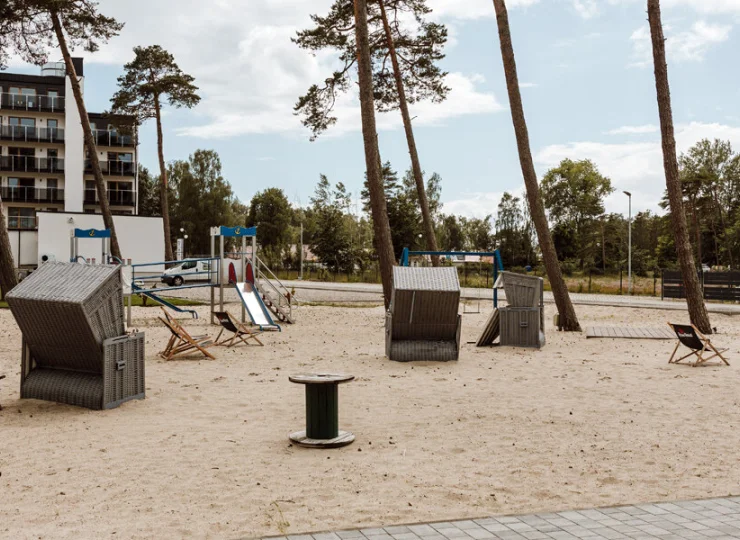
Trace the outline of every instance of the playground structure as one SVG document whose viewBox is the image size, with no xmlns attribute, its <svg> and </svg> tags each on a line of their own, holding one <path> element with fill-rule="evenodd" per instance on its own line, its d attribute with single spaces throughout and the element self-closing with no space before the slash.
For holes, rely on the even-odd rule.
<svg viewBox="0 0 740 540">
<path fill-rule="evenodd" d="M 411 251 L 407 248 L 404 248 L 401 256 L 400 265 L 405 267 L 410 266 L 409 257 L 414 256 L 444 256 L 449 257 L 468 256 L 491 257 L 493 261 L 492 268 L 492 285 L 496 283 L 499 273 L 504 270 L 503 263 L 498 249 L 492 252 L 438 251 Z M 494 309 L 498 307 L 498 292 L 496 287 L 492 287 L 492 296 Z"/>
<path fill-rule="evenodd" d="M 163 292 L 169 293 L 174 291 L 199 288 L 210 288 L 211 324 L 216 324 L 215 319 L 216 306 L 215 289 L 219 289 L 219 311 L 224 312 L 224 288 L 233 285 L 242 304 L 241 321 L 246 323 L 247 317 L 262 330 L 282 330 L 273 318 L 273 314 L 281 322 L 294 323 L 292 294 L 256 254 L 256 227 L 221 227 L 211 228 L 211 258 L 188 259 L 184 261 L 165 261 L 135 264 L 126 263 L 110 256 L 110 231 L 106 229 L 73 230 L 70 241 L 70 262 L 80 262 L 86 264 L 98 264 L 96 259 L 83 259 L 79 254 L 79 239 L 98 239 L 102 242 L 100 265 L 112 262 L 121 264 L 124 296 L 127 301 L 127 325 L 132 325 L 132 295 L 139 295 L 147 298 L 175 312 L 187 314 L 198 319 L 198 311 L 178 306 L 162 296 Z M 145 283 L 162 280 L 161 268 L 186 262 L 201 263 L 203 271 L 191 273 L 202 282 L 183 284 L 166 288 L 148 287 Z M 227 238 L 241 239 L 241 249 L 237 254 L 240 258 L 237 263 L 225 257 L 225 242 Z M 247 251 L 247 239 L 251 239 L 251 252 Z M 218 257 L 216 253 L 216 241 L 218 237 Z"/>
</svg>

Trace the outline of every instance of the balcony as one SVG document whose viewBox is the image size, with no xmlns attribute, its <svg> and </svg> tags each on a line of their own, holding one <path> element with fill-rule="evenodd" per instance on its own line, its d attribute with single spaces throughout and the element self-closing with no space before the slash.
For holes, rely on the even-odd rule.
<svg viewBox="0 0 740 540">
<path fill-rule="evenodd" d="M 0 188 L 0 194 L 4 202 L 45 203 L 64 203 L 64 189 L 52 188 L 43 188 L 25 187 L 21 186 L 17 187 L 12 187 L 4 186 Z"/>
<path fill-rule="evenodd" d="M 4 171 L 22 173 L 64 173 L 64 159 L 60 158 L 39 158 L 28 156 L 21 156 L 14 155 L 10 156 L 0 156 L 0 171 Z"/>
<path fill-rule="evenodd" d="M 47 128 L 13 125 L 2 125 L 0 128 L 0 140 L 37 143 L 37 142 L 60 143 L 64 143 L 64 129 L 60 128 Z"/>
<path fill-rule="evenodd" d="M 99 161 L 101 169 L 103 174 L 113 176 L 135 176 L 135 164 L 131 162 L 112 160 L 108 161 Z M 91 162 L 90 160 L 85 160 L 85 173 L 92 174 L 93 172 Z"/>
<path fill-rule="evenodd" d="M 107 191 L 108 201 L 110 205 L 117 206 L 135 206 L 136 192 L 131 190 L 112 190 L 108 189 Z M 97 196 L 97 189 L 84 189 L 84 204 L 98 204 L 99 200 Z"/>
<path fill-rule="evenodd" d="M 37 227 L 37 222 L 36 217 L 26 217 L 8 216 L 8 229 L 15 230 L 35 230 Z"/>
<path fill-rule="evenodd" d="M 0 108 L 4 109 L 20 111 L 57 112 L 64 112 L 65 108 L 65 97 L 56 96 L 34 95 L 12 93 L 2 93 L 0 96 Z"/>
<path fill-rule="evenodd" d="M 98 130 L 93 130 L 93 135 L 96 146 L 119 147 L 132 147 L 135 145 L 133 136 L 120 134 L 116 131 Z"/>
</svg>

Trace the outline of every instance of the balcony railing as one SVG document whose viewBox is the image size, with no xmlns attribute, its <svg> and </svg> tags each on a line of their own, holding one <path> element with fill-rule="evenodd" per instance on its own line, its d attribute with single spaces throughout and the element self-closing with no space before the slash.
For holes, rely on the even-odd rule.
<svg viewBox="0 0 740 540">
<path fill-rule="evenodd" d="M 8 216 L 8 228 L 18 230 L 18 229 L 27 230 L 33 230 L 37 228 L 37 224 L 36 217 L 26 217 Z"/>
<path fill-rule="evenodd" d="M 100 161 L 100 166 L 103 174 L 114 176 L 135 176 L 135 165 L 133 162 L 129 162 L 113 160 L 107 161 Z M 93 173 L 91 162 L 90 160 L 85 160 L 85 173 Z"/>
<path fill-rule="evenodd" d="M 107 190 L 108 201 L 110 205 L 123 206 L 135 206 L 135 191 L 129 190 L 111 190 Z M 84 198 L 84 204 L 96 204 L 99 202 L 96 189 L 85 189 Z"/>
<path fill-rule="evenodd" d="M 123 147 L 134 147 L 134 140 L 133 136 L 120 134 L 116 131 L 98 130 L 93 130 L 93 134 L 96 146 Z"/>
<path fill-rule="evenodd" d="M 61 128 L 35 127 L 16 125 L 2 125 L 0 128 L 0 139 L 9 141 L 30 142 L 41 142 L 64 143 L 64 129 Z"/>
<path fill-rule="evenodd" d="M 28 111 L 55 112 L 63 112 L 65 109 L 65 98 L 58 96 L 35 95 L 11 93 L 2 93 L 0 96 L 0 108 L 4 109 Z"/>
<path fill-rule="evenodd" d="M 13 155 L 11 156 L 0 156 L 0 171 L 19 172 L 17 173 L 30 172 L 53 173 L 64 173 L 64 159 L 60 158 L 39 158 L 28 156 L 19 156 Z"/>
<path fill-rule="evenodd" d="M 50 203 L 64 203 L 64 189 L 54 188 L 45 188 L 25 187 L 21 186 L 15 187 L 4 186 L 0 188 L 0 193 L 4 202 Z"/>
</svg>

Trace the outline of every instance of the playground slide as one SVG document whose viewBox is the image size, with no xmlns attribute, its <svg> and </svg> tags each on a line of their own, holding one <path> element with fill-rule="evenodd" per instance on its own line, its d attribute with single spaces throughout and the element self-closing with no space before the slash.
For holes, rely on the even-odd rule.
<svg viewBox="0 0 740 540">
<path fill-rule="evenodd" d="M 190 309 L 184 309 L 175 305 L 161 297 L 154 294 L 150 292 L 136 292 L 143 290 L 134 284 L 132 284 L 132 292 L 145 296 L 158 303 L 176 312 L 182 313 L 186 313 L 191 314 L 192 318 L 197 319 L 198 315 L 197 311 Z"/>
<path fill-rule="evenodd" d="M 281 331 L 281 327 L 274 322 L 268 310 L 261 299 L 258 289 L 251 283 L 245 283 L 241 282 L 235 284 L 238 293 L 243 304 L 253 323 L 259 326 L 261 330 L 269 330 L 271 329 Z"/>
</svg>

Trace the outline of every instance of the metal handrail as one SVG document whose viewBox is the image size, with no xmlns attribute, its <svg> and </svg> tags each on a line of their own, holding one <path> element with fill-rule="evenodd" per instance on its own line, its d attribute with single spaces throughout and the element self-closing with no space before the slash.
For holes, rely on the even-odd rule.
<svg viewBox="0 0 740 540">
<path fill-rule="evenodd" d="M 285 293 L 290 293 L 289 289 L 275 275 L 270 269 L 259 257 L 255 257 L 256 267 L 257 265 L 255 279 L 260 279 L 268 284 L 275 293 L 277 297 L 278 307 L 281 307 L 287 304 L 289 311 L 289 315 L 292 319 L 292 312 L 294 304 L 298 304 L 300 302 L 291 293 L 290 296 L 290 301 L 287 300 Z M 270 273 L 264 277 L 260 278 L 260 274 L 267 274 L 260 269 L 263 267 Z M 270 275 L 274 281 L 276 281 L 285 292 L 283 292 L 274 284 L 270 278 Z"/>
</svg>

